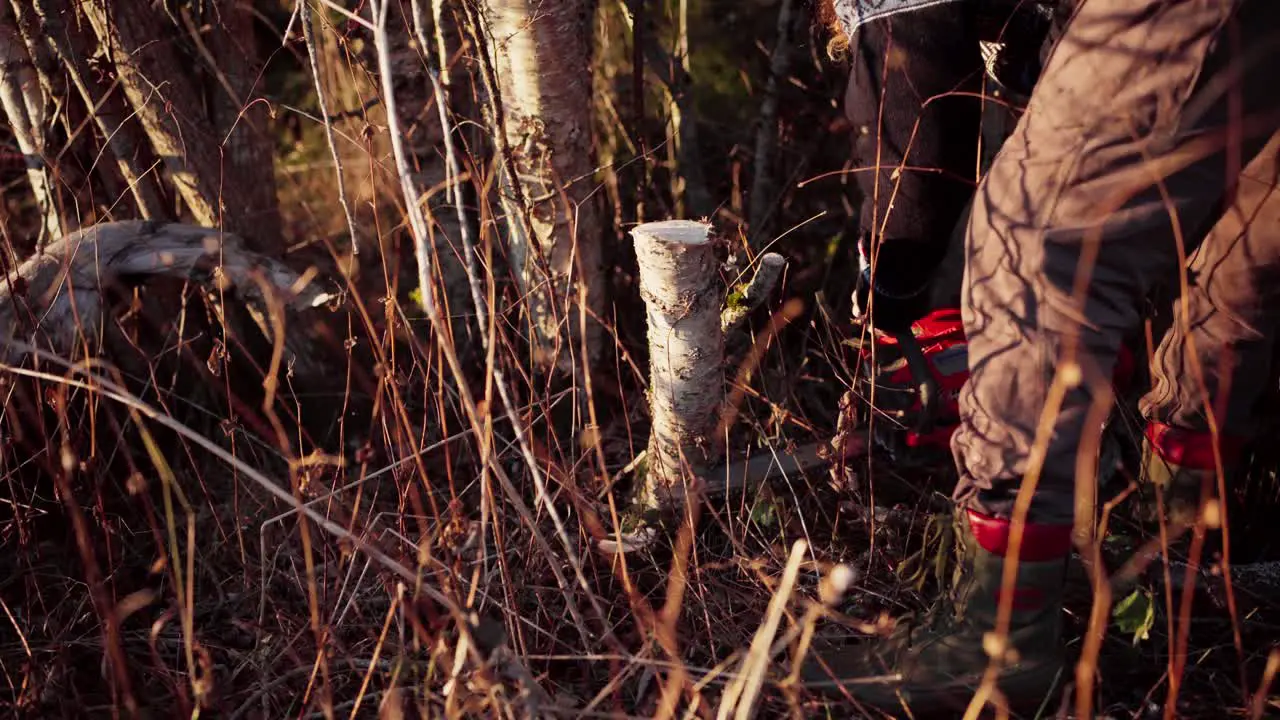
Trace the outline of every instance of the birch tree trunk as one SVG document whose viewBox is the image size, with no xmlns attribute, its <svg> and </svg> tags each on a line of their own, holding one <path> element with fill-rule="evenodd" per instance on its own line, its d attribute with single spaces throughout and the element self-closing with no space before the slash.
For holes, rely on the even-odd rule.
<svg viewBox="0 0 1280 720">
<path fill-rule="evenodd" d="M 445 31 L 436 27 L 425 3 L 416 2 L 391 9 L 388 30 L 389 50 L 393 68 L 392 78 L 396 110 L 406 149 L 410 154 L 415 171 L 413 178 L 417 200 L 427 208 L 429 239 L 434 249 L 440 292 L 437 298 L 446 305 L 455 337 L 474 331 L 469 319 L 471 302 L 470 291 L 462 257 L 461 229 L 452 207 L 452 193 L 461 191 L 460 186 L 451 186 L 452 178 L 446 165 L 445 132 L 436 103 L 429 68 L 436 65 L 429 56 L 437 50 L 438 38 L 431 36 Z M 413 17 L 404 17 L 401 12 L 404 8 L 413 13 Z M 446 115 L 456 108 L 448 107 Z M 376 60 L 370 67 L 377 68 Z"/>
<path fill-rule="evenodd" d="M 43 223 L 41 246 L 61 236 L 61 228 L 52 177 L 46 164 L 45 151 L 46 99 L 37 73 L 19 32 L 12 6 L 8 2 L 0 1 L 0 102 L 21 152 L 26 159 L 27 175 L 37 204 L 41 212 Z"/>
<path fill-rule="evenodd" d="M 527 306 L 535 350 L 545 365 L 553 362 L 565 370 L 580 348 L 580 312 L 587 310 L 586 339 L 590 363 L 600 350 L 600 326 L 591 315 L 602 313 L 604 284 L 601 263 L 601 219 L 594 179 L 595 168 L 590 121 L 593 0 L 486 0 L 489 42 L 498 81 L 498 93 L 491 119 L 503 159 L 502 199 L 507 221 L 510 258 Z M 580 294 L 585 294 L 586 308 L 580 306 Z"/>
<path fill-rule="evenodd" d="M 704 476 L 723 398 L 723 342 L 721 314 L 723 295 L 708 224 L 687 221 L 667 221 L 642 224 L 632 230 L 639 269 L 641 295 L 647 309 L 650 379 L 649 396 L 652 424 L 640 505 L 651 508 L 677 508 L 684 500 L 693 481 Z"/>
</svg>

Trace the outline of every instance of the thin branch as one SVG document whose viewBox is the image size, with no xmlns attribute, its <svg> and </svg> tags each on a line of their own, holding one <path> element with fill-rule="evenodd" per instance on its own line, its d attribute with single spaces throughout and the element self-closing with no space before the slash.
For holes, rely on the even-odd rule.
<svg viewBox="0 0 1280 720">
<path fill-rule="evenodd" d="M 785 259 L 780 255 L 770 252 L 760 257 L 756 271 L 751 280 L 745 287 L 733 289 L 729 296 L 729 304 L 721 314 L 722 330 L 727 333 L 737 328 L 748 315 L 763 302 L 775 288 L 786 265 Z"/>
<path fill-rule="evenodd" d="M 62 231 L 55 195 L 56 191 L 45 156 L 44 93 L 28 51 L 20 36 L 13 8 L 7 1 L 0 0 L 0 101 L 16 141 L 27 162 L 27 175 L 43 219 L 43 229 L 38 245 L 42 247 L 58 238 Z"/>
<path fill-rule="evenodd" d="M 360 238 L 348 197 L 343 165 L 337 145 L 321 73 L 318 49 L 310 4 L 310 0 L 298 0 L 298 6 L 304 39 L 306 46 L 327 142 L 332 157 L 334 161 L 338 198 L 346 219 L 350 235 L 353 256 L 359 254 Z"/>
</svg>

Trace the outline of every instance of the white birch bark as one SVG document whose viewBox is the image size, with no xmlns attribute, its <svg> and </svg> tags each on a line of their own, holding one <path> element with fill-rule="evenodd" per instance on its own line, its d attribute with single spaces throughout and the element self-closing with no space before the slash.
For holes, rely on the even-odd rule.
<svg viewBox="0 0 1280 720">
<path fill-rule="evenodd" d="M 652 426 L 641 503 L 649 507 L 680 506 L 694 481 L 704 474 L 723 397 L 723 336 L 721 326 L 722 289 L 708 225 L 690 221 L 662 221 L 643 224 L 632 230 L 639 267 L 641 295 L 647 308 Z"/>
<path fill-rule="evenodd" d="M 586 344 L 592 357 L 600 350 L 600 325 L 589 314 L 602 311 L 601 218 L 595 191 L 591 128 L 591 0 L 487 0 L 487 19 L 498 84 L 500 112 L 493 132 L 506 135 L 495 145 L 510 155 L 503 163 L 502 197 L 508 226 L 510 259 L 527 304 L 534 344 L 543 360 L 556 362 L 561 368 L 580 350 L 580 294 L 586 294 Z"/>
<path fill-rule="evenodd" d="M 55 200 L 53 181 L 44 162 L 45 99 L 38 75 L 18 30 L 12 6 L 5 2 L 0 2 L 0 101 L 20 151 L 26 158 L 28 178 L 43 220 L 43 236 L 39 245 L 50 242 L 62 233 Z"/>
</svg>

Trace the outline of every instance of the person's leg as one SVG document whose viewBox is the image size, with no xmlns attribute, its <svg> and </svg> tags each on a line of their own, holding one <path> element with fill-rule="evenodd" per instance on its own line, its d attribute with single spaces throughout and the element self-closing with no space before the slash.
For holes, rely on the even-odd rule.
<svg viewBox="0 0 1280 720">
<path fill-rule="evenodd" d="M 946 251 L 950 236 L 976 184 L 981 104 L 976 98 L 954 93 L 980 90 L 983 68 L 975 22 L 966 3 L 952 2 L 874 20 L 859 28 L 849 40 L 850 75 L 845 97 L 845 113 L 853 128 L 854 181 L 863 198 L 859 218 L 859 247 L 868 257 L 875 256 L 875 285 L 891 296 L 909 296 L 925 286 Z M 927 309 L 928 295 L 920 292 L 918 303 L 905 303 L 900 314 L 921 316 Z M 887 303 L 877 307 L 877 322 L 881 317 Z"/>
<path fill-rule="evenodd" d="M 1250 159 L 1277 128 L 1277 98 L 1270 75 L 1278 56 L 1275 37 L 1280 5 L 1263 2 L 1215 3 L 1115 0 L 1086 0 L 1050 59 L 1030 106 L 976 195 L 967 244 L 963 305 L 972 376 L 961 397 L 962 424 L 952 441 L 960 478 L 954 497 L 959 504 L 989 516 L 1007 519 L 1030 462 L 1054 378 L 1070 347 L 1083 375 L 1080 385 L 1067 391 L 1051 424 L 1030 516 L 1032 522 L 1069 525 L 1073 520 L 1078 452 L 1086 435 L 1096 436 L 1109 403 L 1109 381 L 1123 334 L 1137 326 L 1141 303 L 1151 284 L 1176 272 L 1179 239 L 1192 238 L 1214 218 L 1227 191 L 1232 158 Z M 1243 74 L 1228 71 L 1246 61 Z"/>
<path fill-rule="evenodd" d="M 1101 430 L 1111 408 L 1111 378 L 1122 340 L 1138 323 L 1147 291 L 1179 270 L 1180 244 L 1193 244 L 1236 198 L 1242 171 L 1280 127 L 1280 100 L 1270 76 L 1280 57 L 1280 4 L 1260 0 L 1226 3 L 1113 0 L 1085 0 L 1052 55 L 1028 109 L 978 191 L 970 224 L 962 310 L 968 338 L 971 378 L 961 397 L 961 425 L 952 442 L 960 478 L 954 496 L 971 529 L 966 581 L 957 582 L 956 596 L 979 599 L 964 612 L 970 632 L 937 632 L 935 643 L 972 649 L 973 674 L 986 669 L 981 634 L 996 629 L 1003 577 L 994 577 L 989 568 L 1003 569 L 1019 500 L 1030 499 L 1012 592 L 1008 644 L 1020 657 L 1006 666 L 1001 683 L 1010 694 L 1044 692 L 1052 669 L 1061 666 L 1060 611 L 1076 508 L 1085 509 L 1081 527 L 1089 528 Z M 964 654 L 954 649 L 939 664 L 962 671 Z M 1056 555 L 1059 571 L 1045 569 Z"/>
<path fill-rule="evenodd" d="M 1275 332 L 1280 326 L 1280 190 L 1277 186 L 1277 155 L 1280 151 L 1280 132 L 1243 171 L 1234 201 L 1191 257 L 1186 276 L 1186 291 L 1174 306 L 1173 324 L 1156 350 L 1152 361 L 1153 387 L 1140 403 L 1141 414 L 1147 419 L 1145 465 L 1147 479 L 1164 490 L 1168 517 L 1181 524 L 1193 523 L 1204 489 L 1214 495 L 1219 467 L 1209 417 L 1216 419 L 1217 443 L 1222 472 L 1229 472 L 1237 463 L 1242 446 L 1252 435 L 1254 405 L 1270 375 Z"/>
<path fill-rule="evenodd" d="M 998 11 L 982 15 L 980 36 L 984 41 L 1000 44 L 994 61 L 988 60 L 987 75 L 982 88 L 983 96 L 981 128 L 981 175 L 985 174 L 992 160 L 1014 127 L 1032 92 L 1050 52 L 1063 33 L 1071 16 L 1075 0 L 1062 0 L 1046 13 L 1021 2 L 1002 13 Z M 966 237 L 972 203 L 970 195 L 950 234 L 946 253 L 934 275 L 930 291 L 932 308 L 959 308 L 961 299 Z"/>
<path fill-rule="evenodd" d="M 1060 611 L 1078 475 L 1092 476 L 1093 457 L 1077 462 L 1083 439 L 1096 437 L 1110 404 L 1109 384 L 1123 334 L 1137 324 L 1145 290 L 1156 280 L 1177 268 L 1176 237 L 1207 226 L 1238 173 L 1228 157 L 1252 158 L 1280 124 L 1276 115 L 1257 117 L 1277 102 L 1270 77 L 1278 59 L 1273 41 L 1280 29 L 1280 4 L 1265 0 L 1213 3 L 1160 0 L 1085 0 L 1051 55 L 1027 109 L 978 190 L 969 227 L 962 310 L 969 344 L 970 380 L 961 396 L 962 424 L 952 440 L 959 476 L 955 496 L 963 555 L 951 591 L 931 620 L 864 654 L 845 655 L 837 676 L 863 675 L 858 683 L 830 682 L 861 701 L 890 710 L 906 702 L 916 714 L 967 704 L 990 662 L 985 638 L 997 628 L 998 607 L 1005 596 L 1013 607 L 1005 646 L 1018 654 L 1005 660 L 998 683 L 1011 702 L 1037 701 L 1051 683 L 1061 662 Z M 1038 428 L 1047 409 L 1047 439 L 1026 525 L 1016 528 L 1011 521 L 1014 503 L 1035 455 Z M 1022 538 L 1011 594 L 1001 591 L 1007 550 L 1014 535 Z M 1051 391 L 1058 370 L 1075 366 L 1081 379 L 1057 401 Z M 898 678 L 874 682 L 864 676 L 897 672 Z M 1253 63 L 1239 73 L 1241 57 Z"/>
</svg>

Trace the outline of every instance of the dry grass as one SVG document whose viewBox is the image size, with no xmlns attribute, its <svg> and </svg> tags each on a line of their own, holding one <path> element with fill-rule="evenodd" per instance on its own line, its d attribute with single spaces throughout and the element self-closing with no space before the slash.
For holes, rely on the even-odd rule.
<svg viewBox="0 0 1280 720">
<path fill-rule="evenodd" d="M 910 586 L 895 571 L 919 544 L 923 519 L 949 491 L 952 470 L 945 466 L 896 469 L 877 462 L 795 476 L 699 510 L 696 533 L 683 530 L 653 553 L 614 559 L 589 550 L 626 502 L 624 474 L 647 438 L 643 317 L 627 243 L 609 237 L 611 317 L 604 318 L 611 347 L 587 383 L 536 375 L 521 328 L 521 298 L 501 272 L 480 277 L 497 310 L 487 328 L 476 328 L 474 307 L 446 305 L 435 326 L 410 296 L 417 283 L 412 234 L 390 142 L 378 82 L 344 27 L 320 24 L 317 47 L 331 114 L 352 109 L 333 124 L 361 254 L 354 260 L 323 126 L 318 121 L 305 46 L 294 42 L 267 66 L 279 134 L 278 191 L 294 267 L 314 264 L 334 279 L 351 269 L 342 304 L 288 320 L 314 347 L 309 373 L 269 364 L 277 338 L 254 336 L 251 324 L 222 323 L 199 290 L 171 281 L 120 296 L 110 364 L 75 366 L 51 356 L 0 373 L 0 706 L 25 717 L 129 716 L 306 717 L 735 717 L 840 717 L 856 711 L 787 683 L 789 644 L 836 629 L 828 614 L 857 627 L 924 604 L 937 583 Z M 854 358 L 841 346 L 851 273 L 845 229 L 851 200 L 838 178 L 791 188 L 779 201 L 776 244 L 791 262 L 780 293 L 731 345 L 727 380 L 742 398 L 727 461 L 830 438 Z M 1151 636 L 1137 643 L 1105 618 L 1091 623 L 1088 581 L 1067 607 L 1072 646 L 1090 635 L 1102 638 L 1094 708 L 1113 717 L 1158 717 L 1177 633 L 1191 627 L 1179 714 L 1187 718 L 1245 714 L 1254 690 L 1277 670 L 1276 588 L 1269 577 L 1238 576 L 1236 618 L 1221 604 L 1220 582 L 1209 578 L 1188 621 L 1165 603 L 1159 563 L 1141 586 L 1154 588 Z M 638 158 L 637 133 L 659 148 L 669 135 L 657 110 L 634 128 L 627 37 L 616 7 L 602 13 L 598 145 L 608 150 L 599 178 L 620 239 L 641 205 L 652 219 L 673 209 L 674 159 L 664 148 Z M 743 57 L 741 78 L 714 77 L 716 99 L 737 92 L 742 108 L 707 112 L 702 149 L 708 187 L 727 200 L 712 219 L 732 237 L 742 213 L 739 173 L 754 134 L 729 114 L 753 115 L 768 60 L 774 17 L 731 21 L 741 40 L 707 62 Z M 843 74 L 818 60 L 818 29 L 794 65 L 782 118 L 786 128 L 824 128 L 783 136 L 785 177 L 793 179 L 840 171 L 846 145 L 836 115 Z M 1275 458 L 1258 452 L 1237 523 L 1236 563 L 1271 559 L 1269 515 L 1276 507 Z M 459 131 L 480 256 L 501 262 L 503 242 L 485 191 L 494 185 L 493 168 L 470 145 L 481 137 L 465 124 Z M 26 257 L 33 216 L 20 170 L 4 170 L 5 258 Z M 1153 534 L 1131 521 L 1125 475 L 1101 497 L 1120 497 L 1103 554 L 1113 569 Z M 458 246 L 441 188 L 435 187 L 426 230 Z M 775 336 L 763 332 L 785 298 L 815 299 Z M 402 130 L 414 146 L 436 147 L 441 132 L 429 102 L 422 127 Z M 839 562 L 849 587 L 832 607 L 831 569 Z M 750 374 L 737 371 L 753 355 L 759 363 Z M 1261 713 L 1280 712 L 1263 694 Z"/>
</svg>

